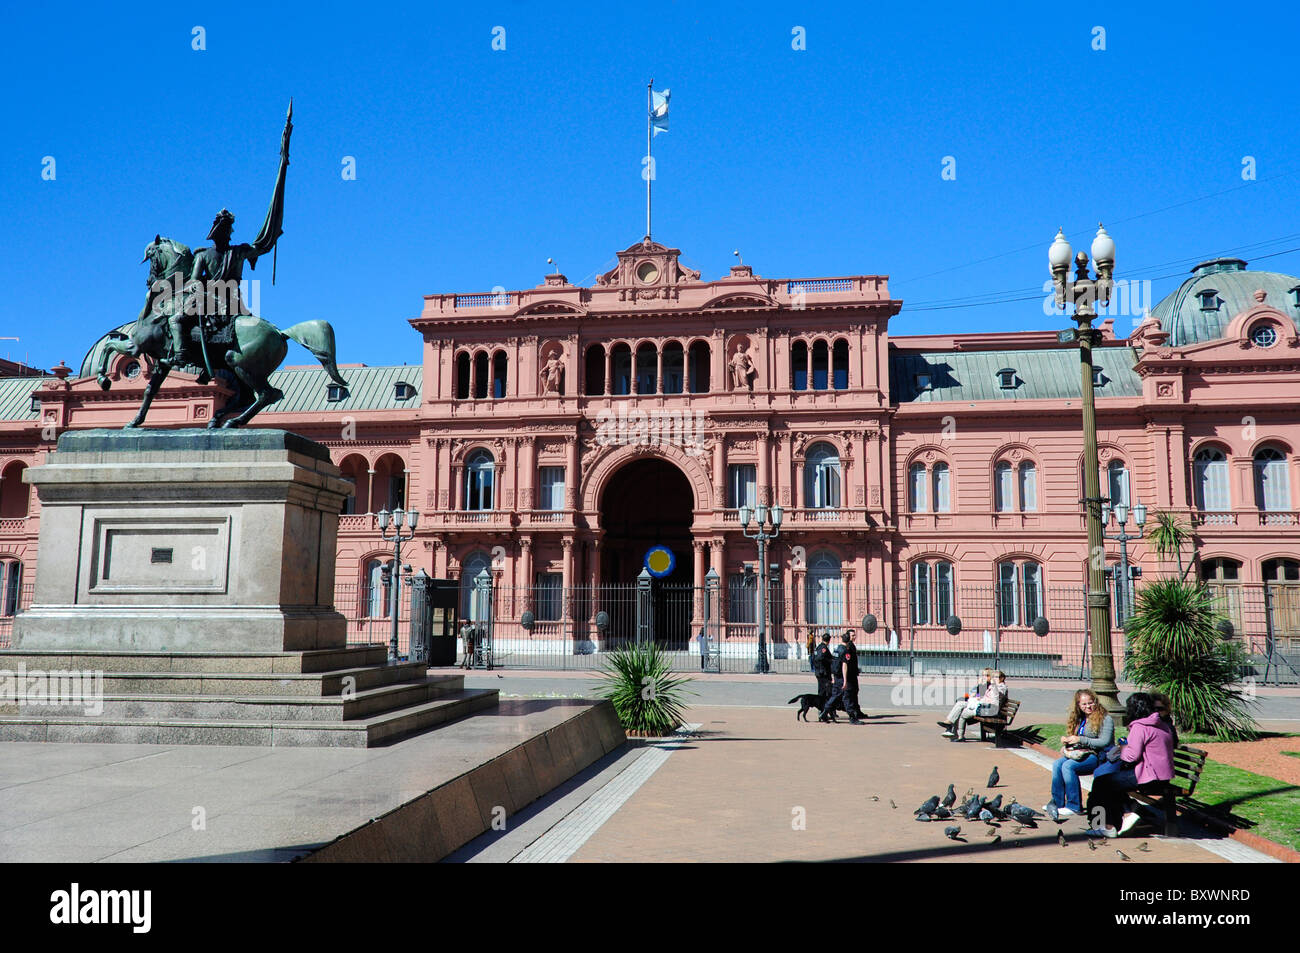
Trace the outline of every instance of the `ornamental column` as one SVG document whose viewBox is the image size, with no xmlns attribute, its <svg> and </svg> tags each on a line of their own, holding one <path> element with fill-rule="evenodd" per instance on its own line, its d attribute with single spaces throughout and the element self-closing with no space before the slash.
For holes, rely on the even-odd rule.
<svg viewBox="0 0 1300 953">
<path fill-rule="evenodd" d="M 692 541 L 694 559 L 693 564 L 693 583 L 694 589 L 692 629 L 702 623 L 704 592 L 706 569 L 706 557 L 707 541 L 697 539 Z"/>
<path fill-rule="evenodd" d="M 574 537 L 565 535 L 560 539 L 563 551 L 562 574 L 562 588 L 563 592 L 562 611 L 562 618 L 571 618 L 573 607 L 572 591 L 573 579 L 573 551 Z"/>
<path fill-rule="evenodd" d="M 757 478 L 758 482 L 757 497 L 757 503 L 768 505 L 772 503 L 770 478 L 770 452 L 768 435 L 763 433 L 758 435 L 756 440 L 757 460 Z"/>
<path fill-rule="evenodd" d="M 520 604 L 521 610 L 533 608 L 533 576 L 532 542 L 530 538 L 520 538 L 519 544 L 520 550 L 519 564 L 522 577 L 520 581 L 523 598 Z"/>
</svg>

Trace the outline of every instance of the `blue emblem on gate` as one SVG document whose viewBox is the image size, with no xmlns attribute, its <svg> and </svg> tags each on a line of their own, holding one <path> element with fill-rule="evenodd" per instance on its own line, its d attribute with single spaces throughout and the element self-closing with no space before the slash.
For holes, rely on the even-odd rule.
<svg viewBox="0 0 1300 953">
<path fill-rule="evenodd" d="M 655 578 L 663 578 L 672 573 L 675 567 L 675 557 L 671 550 L 661 546 L 656 546 L 647 551 L 644 562 L 645 569 Z"/>
</svg>

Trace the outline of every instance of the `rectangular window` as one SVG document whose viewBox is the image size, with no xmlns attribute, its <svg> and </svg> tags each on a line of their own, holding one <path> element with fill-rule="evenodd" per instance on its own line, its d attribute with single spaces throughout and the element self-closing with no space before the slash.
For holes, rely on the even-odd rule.
<svg viewBox="0 0 1300 953">
<path fill-rule="evenodd" d="M 922 626 L 930 624 L 930 580 L 928 563 L 918 562 L 912 565 L 912 587 L 913 625 Z"/>
<path fill-rule="evenodd" d="M 1013 508 L 1013 494 L 1011 465 L 1005 461 L 995 466 L 995 511 L 1000 512 L 1011 512 Z"/>
<path fill-rule="evenodd" d="M 810 504 L 815 508 L 836 508 L 840 506 L 840 488 L 838 459 L 833 463 L 824 461 L 816 465 L 814 476 L 814 498 Z"/>
<path fill-rule="evenodd" d="M 940 513 L 950 512 L 949 486 L 950 480 L 950 472 L 947 464 L 936 464 L 933 470 L 934 494 L 934 511 Z"/>
<path fill-rule="evenodd" d="M 1030 463 L 1022 463 L 1020 469 L 1020 493 L 1021 511 L 1026 512 L 1034 512 L 1036 508 L 1036 467 Z"/>
<path fill-rule="evenodd" d="M 733 509 L 743 506 L 754 508 L 756 499 L 756 466 L 752 464 L 733 464 L 728 466 L 728 506 Z"/>
<path fill-rule="evenodd" d="M 947 620 L 954 612 L 952 569 L 952 564 L 947 562 L 937 562 L 935 566 L 935 616 L 937 624 L 945 624 Z"/>
<path fill-rule="evenodd" d="M 541 467 L 539 471 L 539 490 L 538 509 L 556 511 L 565 509 L 565 467 Z"/>
<path fill-rule="evenodd" d="M 1118 465 L 1113 464 L 1108 468 L 1109 488 L 1109 495 L 1113 507 L 1122 504 L 1126 506 L 1130 505 L 1129 476 L 1127 469 L 1122 464 Z"/>
<path fill-rule="evenodd" d="M 18 612 L 21 587 L 22 563 L 14 561 L 7 563 L 0 563 L 0 574 L 3 578 L 4 586 L 3 610 L 1 614 L 5 617 L 12 617 Z"/>
<path fill-rule="evenodd" d="M 998 622 L 1000 626 L 1015 626 L 1018 622 L 1017 612 L 1018 600 L 1018 591 L 1016 565 L 1012 563 L 1003 563 L 998 565 Z"/>
<path fill-rule="evenodd" d="M 537 573 L 536 578 L 536 608 L 535 612 L 536 620 L 544 622 L 560 620 L 562 615 L 562 573 Z"/>
<path fill-rule="evenodd" d="M 1041 570 L 1037 564 L 1026 562 L 1023 566 L 1024 616 L 1021 624 L 1032 625 L 1037 618 L 1043 614 L 1042 607 Z"/>
<path fill-rule="evenodd" d="M 916 463 L 909 469 L 909 508 L 912 513 L 923 513 L 928 511 L 926 477 L 925 466 Z"/>
<path fill-rule="evenodd" d="M 742 573 L 729 574 L 727 595 L 728 599 L 727 622 L 735 624 L 755 624 L 757 620 L 757 575 Z"/>
</svg>

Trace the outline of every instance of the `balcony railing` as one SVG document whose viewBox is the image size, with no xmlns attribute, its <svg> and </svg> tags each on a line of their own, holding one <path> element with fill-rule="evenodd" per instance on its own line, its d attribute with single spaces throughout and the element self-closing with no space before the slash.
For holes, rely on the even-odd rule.
<svg viewBox="0 0 1300 953">
<path fill-rule="evenodd" d="M 1192 514 L 1193 524 L 1203 527 L 1217 527 L 1274 528 L 1300 525 L 1300 514 L 1295 511 L 1263 511 L 1255 509 L 1247 510 L 1215 511 L 1197 511 Z"/>
<path fill-rule="evenodd" d="M 504 308 L 509 306 L 512 301 L 512 295 L 508 292 L 494 293 L 459 294 L 454 296 L 455 307 L 459 308 L 494 307 Z"/>
<path fill-rule="evenodd" d="M 30 517 L 21 517 L 19 518 L 10 518 L 0 519 L 0 535 L 21 534 L 28 531 Z"/>
</svg>

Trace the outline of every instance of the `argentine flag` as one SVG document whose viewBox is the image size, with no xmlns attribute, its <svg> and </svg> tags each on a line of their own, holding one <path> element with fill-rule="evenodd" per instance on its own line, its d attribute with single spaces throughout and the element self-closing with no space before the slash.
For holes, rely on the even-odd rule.
<svg viewBox="0 0 1300 953">
<path fill-rule="evenodd" d="M 650 114 L 651 123 L 654 135 L 668 131 L 669 126 L 668 121 L 670 90 L 666 89 L 661 92 L 651 90 L 652 107 Z"/>
</svg>

